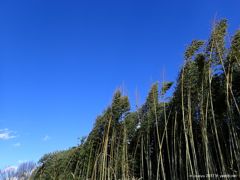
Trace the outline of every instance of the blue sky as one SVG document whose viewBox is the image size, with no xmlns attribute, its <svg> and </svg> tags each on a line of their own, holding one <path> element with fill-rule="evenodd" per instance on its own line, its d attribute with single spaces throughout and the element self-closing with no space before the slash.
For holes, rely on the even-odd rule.
<svg viewBox="0 0 240 180">
<path fill-rule="evenodd" d="M 95 119 L 111 101 L 114 90 L 120 86 L 124 86 L 125 92 L 129 95 L 133 108 L 136 103 L 136 89 L 140 95 L 138 101 L 143 102 L 152 83 L 163 79 L 162 73 L 165 72 L 165 79 L 174 80 L 183 61 L 183 52 L 188 43 L 195 39 L 206 39 L 209 35 L 211 25 L 215 15 L 219 18 L 226 17 L 229 21 L 230 28 L 229 33 L 233 32 L 240 27 L 240 15 L 239 10 L 240 4 L 239 0 L 208 0 L 196 1 L 188 0 L 174 1 L 160 0 L 156 1 L 148 0 L 95 1 L 65 0 L 9 0 L 0 2 L 0 168 L 10 165 L 17 165 L 20 161 L 32 160 L 36 161 L 45 153 L 68 148 L 77 144 L 79 137 L 87 135 L 93 126 Z"/>
</svg>

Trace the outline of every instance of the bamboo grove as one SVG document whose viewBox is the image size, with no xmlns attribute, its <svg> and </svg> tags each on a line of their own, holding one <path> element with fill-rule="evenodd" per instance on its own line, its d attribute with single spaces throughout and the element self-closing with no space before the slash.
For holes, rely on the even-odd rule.
<svg viewBox="0 0 240 180">
<path fill-rule="evenodd" d="M 165 82 L 153 84 L 144 104 L 134 111 L 130 111 L 130 104 L 127 96 L 122 95 L 121 91 L 116 91 L 113 97 L 112 104 L 97 118 L 93 129 L 86 139 L 82 139 L 81 144 L 66 151 L 60 151 L 44 155 L 39 162 L 39 166 L 32 175 L 31 179 L 78 180 L 88 180 L 147 179 L 151 180 L 158 179 L 192 179 L 194 175 L 226 175 L 228 174 L 240 177 L 240 61 L 240 30 L 238 30 L 229 38 L 227 31 L 227 21 L 223 19 L 215 23 L 210 36 L 207 41 L 194 40 L 187 48 L 184 55 L 184 63 L 180 71 L 171 97 L 166 100 L 166 93 L 172 86 L 173 82 Z M 195 180 L 201 177 L 196 176 Z"/>
</svg>

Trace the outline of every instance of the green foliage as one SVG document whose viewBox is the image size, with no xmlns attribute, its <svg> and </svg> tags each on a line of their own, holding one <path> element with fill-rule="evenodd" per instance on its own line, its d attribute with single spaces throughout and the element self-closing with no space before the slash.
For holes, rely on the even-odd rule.
<svg viewBox="0 0 240 180">
<path fill-rule="evenodd" d="M 125 113 L 129 111 L 130 110 L 130 106 L 129 102 L 128 97 L 124 96 L 122 96 L 120 91 L 116 91 L 115 95 L 114 95 L 111 107 L 111 109 L 113 117 L 112 117 L 115 122 L 118 123 L 120 119 L 121 120 L 124 117 Z"/>
<path fill-rule="evenodd" d="M 227 21 L 228 20 L 224 19 L 216 23 L 215 26 L 214 25 L 213 29 L 210 39 L 209 39 L 207 47 L 207 51 L 211 54 L 212 53 L 216 53 L 215 59 L 216 57 L 217 59 L 222 57 L 225 51 L 225 39 L 227 28 Z"/>
<path fill-rule="evenodd" d="M 231 45 L 230 52 L 228 58 L 228 62 L 230 63 L 237 62 L 239 65 L 240 61 L 240 31 L 239 29 L 233 37 Z"/>
<path fill-rule="evenodd" d="M 214 27 L 207 44 L 202 41 L 195 40 L 190 44 L 185 53 L 185 63 L 180 71 L 176 84 L 175 90 L 170 101 L 160 102 L 161 98 L 172 86 L 172 82 L 163 82 L 159 93 L 158 83 L 153 84 L 144 104 L 137 111 L 130 112 L 130 105 L 128 97 L 122 95 L 121 91 L 116 91 L 113 97 L 112 102 L 101 115 L 97 117 L 93 129 L 86 139 L 82 140 L 79 146 L 63 151 L 47 154 L 40 159 L 38 168 L 33 172 L 32 179 L 84 180 L 89 179 L 97 180 L 114 179 L 190 179 L 189 175 L 223 174 L 240 175 L 240 124 L 239 120 L 240 116 L 239 106 L 240 102 L 240 68 L 239 64 L 240 50 L 240 31 L 236 32 L 228 49 L 225 43 L 225 36 L 227 29 L 227 20 L 220 20 Z"/>
<path fill-rule="evenodd" d="M 189 61 L 195 54 L 204 44 L 204 41 L 196 40 L 194 40 L 188 47 L 185 52 L 185 60 Z"/>
<path fill-rule="evenodd" d="M 162 85 L 161 91 L 161 95 L 163 95 L 172 87 L 173 83 L 174 82 L 163 82 Z"/>
</svg>

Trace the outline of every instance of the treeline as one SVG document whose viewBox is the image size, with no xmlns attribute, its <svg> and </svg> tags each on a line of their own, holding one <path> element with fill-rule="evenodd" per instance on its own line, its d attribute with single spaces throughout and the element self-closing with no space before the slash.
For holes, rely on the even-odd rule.
<svg viewBox="0 0 240 180">
<path fill-rule="evenodd" d="M 178 77 L 172 97 L 166 101 L 166 93 L 172 85 L 171 81 L 153 84 L 145 103 L 135 111 L 131 112 L 128 97 L 122 95 L 121 91 L 116 91 L 111 104 L 97 119 L 93 129 L 87 138 L 82 140 L 81 144 L 66 151 L 51 153 L 43 156 L 31 179 L 83 180 L 90 179 L 104 180 L 121 179 L 191 179 L 195 176 L 208 174 L 240 176 L 240 111 L 239 107 L 240 99 L 240 29 L 228 41 L 227 34 L 227 20 L 222 20 L 215 23 L 208 41 L 194 40 L 187 48 L 184 56 L 185 60 Z"/>
</svg>

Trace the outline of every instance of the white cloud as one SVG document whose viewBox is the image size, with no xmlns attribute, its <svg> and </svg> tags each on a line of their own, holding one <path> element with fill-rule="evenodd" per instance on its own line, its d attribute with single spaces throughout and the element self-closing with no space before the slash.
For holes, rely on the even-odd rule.
<svg viewBox="0 0 240 180">
<path fill-rule="evenodd" d="M 22 144 L 18 142 L 18 143 L 13 144 L 14 147 L 20 147 L 21 145 Z"/>
<path fill-rule="evenodd" d="M 43 141 L 47 141 L 50 140 L 50 136 L 46 135 L 43 137 Z"/>
<path fill-rule="evenodd" d="M 7 167 L 2 170 L 2 172 L 6 172 L 15 171 L 17 170 L 17 166 L 9 166 Z"/>
<path fill-rule="evenodd" d="M 12 139 L 16 137 L 13 132 L 6 128 L 7 129 L 0 129 L 0 140 L 7 140 Z"/>
<path fill-rule="evenodd" d="M 18 160 L 18 164 L 21 164 L 29 161 L 26 160 Z"/>
</svg>

